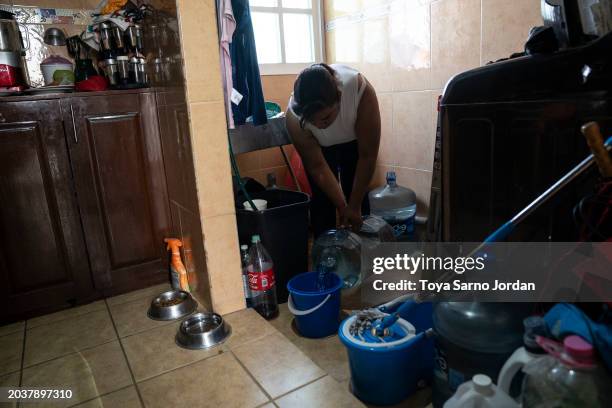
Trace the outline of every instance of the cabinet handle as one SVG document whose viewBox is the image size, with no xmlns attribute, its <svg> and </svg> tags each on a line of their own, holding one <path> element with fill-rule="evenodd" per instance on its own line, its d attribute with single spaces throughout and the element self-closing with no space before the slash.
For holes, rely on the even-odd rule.
<svg viewBox="0 0 612 408">
<path fill-rule="evenodd" d="M 0 123 L 4 123 L 6 122 L 6 118 L 0 113 Z"/>
<path fill-rule="evenodd" d="M 75 121 L 73 108 L 72 104 L 70 104 L 71 116 L 73 128 L 74 134 L 74 138 L 75 144 L 78 144 L 78 139 L 76 126 Z"/>
</svg>

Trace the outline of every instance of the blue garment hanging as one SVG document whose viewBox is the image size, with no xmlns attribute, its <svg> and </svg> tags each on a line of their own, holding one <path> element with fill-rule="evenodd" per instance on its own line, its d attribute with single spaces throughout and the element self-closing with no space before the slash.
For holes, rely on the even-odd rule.
<svg viewBox="0 0 612 408">
<path fill-rule="evenodd" d="M 232 63 L 232 74 L 233 86 L 243 97 L 238 105 L 232 103 L 232 110 L 235 125 L 244 124 L 249 116 L 252 116 L 254 125 L 267 124 L 267 119 L 256 51 L 255 40 L 248 0 L 233 0 L 231 1 L 236 24 L 236 28 L 230 46 L 230 51 Z"/>
</svg>

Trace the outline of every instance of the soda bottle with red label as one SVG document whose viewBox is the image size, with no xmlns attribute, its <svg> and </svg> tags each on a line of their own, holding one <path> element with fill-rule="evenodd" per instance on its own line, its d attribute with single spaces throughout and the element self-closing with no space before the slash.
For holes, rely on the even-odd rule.
<svg viewBox="0 0 612 408">
<path fill-rule="evenodd" d="M 252 306 L 258 313 L 266 319 L 272 319 L 278 315 L 278 307 L 275 284 L 274 265 L 272 259 L 262 244 L 259 235 L 253 235 L 251 241 L 252 245 L 249 251 L 249 263 L 247 269 Z"/>
</svg>

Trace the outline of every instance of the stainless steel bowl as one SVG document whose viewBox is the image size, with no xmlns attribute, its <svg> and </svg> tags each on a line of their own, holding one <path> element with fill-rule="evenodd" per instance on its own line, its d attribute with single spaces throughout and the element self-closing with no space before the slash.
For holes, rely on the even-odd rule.
<svg viewBox="0 0 612 408">
<path fill-rule="evenodd" d="M 183 348 L 192 349 L 203 349 L 216 346 L 224 342 L 231 335 L 231 328 L 219 314 L 206 312 L 204 313 L 197 313 L 183 321 L 180 326 L 175 339 L 177 344 Z"/>
<path fill-rule="evenodd" d="M 197 303 L 188 292 L 177 290 L 170 290 L 160 294 L 152 300 L 148 313 L 149 318 L 156 320 L 175 320 L 193 313 L 197 308 Z"/>
<path fill-rule="evenodd" d="M 44 33 L 43 38 L 44 43 L 48 45 L 59 46 L 66 46 L 66 37 L 64 31 L 58 28 L 52 27 L 47 29 L 46 29 Z"/>
</svg>

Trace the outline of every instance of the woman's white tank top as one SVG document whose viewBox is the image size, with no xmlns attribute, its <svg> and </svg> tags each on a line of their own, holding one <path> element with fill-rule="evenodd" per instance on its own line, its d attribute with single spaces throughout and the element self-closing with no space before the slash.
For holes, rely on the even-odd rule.
<svg viewBox="0 0 612 408">
<path fill-rule="evenodd" d="M 366 80 L 362 81 L 361 87 L 359 87 L 359 72 L 352 68 L 344 65 L 336 64 L 331 65 L 336 73 L 336 77 L 339 82 L 341 91 L 340 112 L 332 124 L 325 129 L 320 129 L 306 121 L 304 128 L 310 131 L 318 141 L 321 146 L 330 146 L 349 142 L 357 139 L 355 128 L 355 124 L 357 117 L 357 113 L 361 97 L 366 87 Z M 289 105 L 291 107 L 291 99 Z"/>
</svg>

